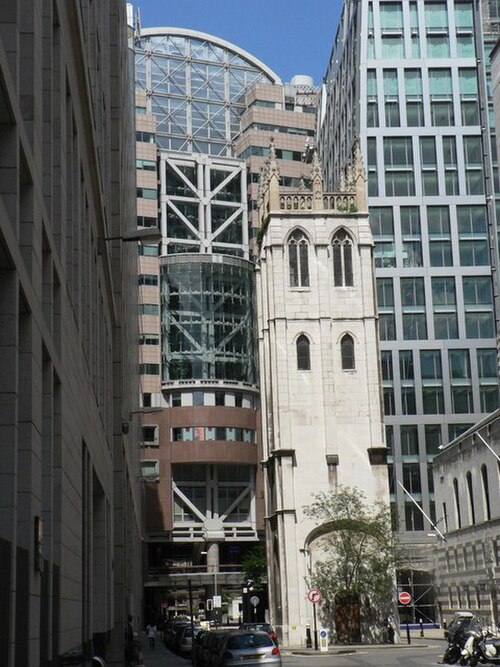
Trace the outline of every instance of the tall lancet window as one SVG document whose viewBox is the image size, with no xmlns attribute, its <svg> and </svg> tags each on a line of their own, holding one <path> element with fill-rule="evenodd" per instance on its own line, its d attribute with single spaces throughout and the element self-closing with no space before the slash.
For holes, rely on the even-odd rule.
<svg viewBox="0 0 500 667">
<path fill-rule="evenodd" d="M 341 350 L 342 370 L 355 370 L 355 357 L 354 340 L 349 334 L 345 334 L 341 340 Z"/>
<path fill-rule="evenodd" d="M 300 335 L 297 340 L 296 344 L 297 356 L 297 370 L 310 370 L 311 366 L 310 355 L 310 342 L 308 338 L 304 335 Z"/>
<path fill-rule="evenodd" d="M 353 245 L 352 240 L 345 230 L 341 229 L 335 235 L 332 240 L 333 254 L 334 286 L 353 286 Z"/>
<path fill-rule="evenodd" d="M 290 283 L 290 287 L 309 287 L 308 242 L 306 235 L 301 230 L 295 230 L 291 235 L 288 244 Z"/>
</svg>

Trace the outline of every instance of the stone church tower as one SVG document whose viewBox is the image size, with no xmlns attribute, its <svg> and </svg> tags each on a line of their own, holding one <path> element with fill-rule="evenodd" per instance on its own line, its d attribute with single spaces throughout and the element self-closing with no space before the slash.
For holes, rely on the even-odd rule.
<svg viewBox="0 0 500 667">
<path fill-rule="evenodd" d="M 369 226 L 365 190 L 365 175 L 357 145 L 343 182 L 341 193 L 323 193 L 320 164 L 314 152 L 312 189 L 281 193 L 273 144 L 262 175 L 259 202 L 261 225 L 259 238 L 260 252 L 257 267 L 257 301 L 262 411 L 263 457 L 266 479 L 266 530 L 271 618 L 285 645 L 304 645 L 308 623 L 312 627 L 313 607 L 308 601 L 306 577 L 315 557 L 314 524 L 303 512 L 304 506 L 311 504 L 316 493 L 335 490 L 338 484 L 361 487 L 368 500 L 389 500 L 379 364 L 372 233 Z"/>
</svg>

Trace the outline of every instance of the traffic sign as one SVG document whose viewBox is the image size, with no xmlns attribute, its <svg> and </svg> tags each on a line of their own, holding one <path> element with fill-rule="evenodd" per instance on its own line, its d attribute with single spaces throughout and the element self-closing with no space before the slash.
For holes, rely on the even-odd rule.
<svg viewBox="0 0 500 667">
<path fill-rule="evenodd" d="M 222 606 L 222 597 L 219 595 L 214 595 L 213 598 L 213 607 L 214 609 L 223 607 Z"/>
<path fill-rule="evenodd" d="M 322 602 L 322 597 L 321 593 L 318 588 L 314 588 L 309 591 L 307 595 L 309 602 L 310 602 L 314 605 Z"/>
<path fill-rule="evenodd" d="M 253 607 L 257 607 L 260 601 L 260 599 L 259 597 L 254 595 L 250 599 L 250 603 L 251 603 Z"/>
<path fill-rule="evenodd" d="M 399 594 L 398 598 L 401 605 L 407 605 L 411 603 L 412 599 L 410 593 L 404 591 L 400 593 Z"/>
</svg>

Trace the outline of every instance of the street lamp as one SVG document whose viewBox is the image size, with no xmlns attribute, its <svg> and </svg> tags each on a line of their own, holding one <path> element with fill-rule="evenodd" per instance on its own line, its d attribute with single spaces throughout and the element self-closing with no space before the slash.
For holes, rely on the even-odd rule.
<svg viewBox="0 0 500 667">
<path fill-rule="evenodd" d="M 135 410 L 129 411 L 128 416 L 128 420 L 122 422 L 122 433 L 126 435 L 129 431 L 131 421 L 132 422 L 134 415 L 139 414 L 152 414 L 162 412 L 164 408 L 158 407 L 153 407 L 149 408 L 143 408 Z"/>
<path fill-rule="evenodd" d="M 118 240 L 124 242 L 138 242 L 144 245 L 154 245 L 158 243 L 162 240 L 162 235 L 158 227 L 146 227 L 127 231 L 122 234 L 117 236 L 104 237 L 98 238 L 98 254 L 103 254 L 105 250 L 105 242 L 112 241 Z"/>
</svg>

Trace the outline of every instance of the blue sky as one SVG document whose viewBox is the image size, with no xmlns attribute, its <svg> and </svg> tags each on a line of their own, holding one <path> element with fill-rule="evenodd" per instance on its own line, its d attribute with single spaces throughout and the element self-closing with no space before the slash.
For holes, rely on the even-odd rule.
<svg viewBox="0 0 500 667">
<path fill-rule="evenodd" d="M 144 28 L 155 27 L 178 27 L 202 31 L 232 42 L 261 60 L 278 74 L 283 81 L 289 81 L 294 74 L 312 75 L 316 84 L 321 83 L 329 57 L 342 5 L 342 0 L 132 0 L 134 8 L 140 7 L 141 23 Z"/>
</svg>

